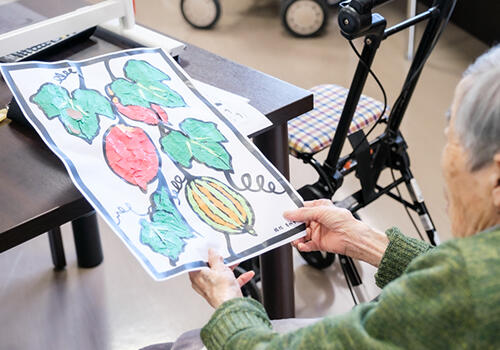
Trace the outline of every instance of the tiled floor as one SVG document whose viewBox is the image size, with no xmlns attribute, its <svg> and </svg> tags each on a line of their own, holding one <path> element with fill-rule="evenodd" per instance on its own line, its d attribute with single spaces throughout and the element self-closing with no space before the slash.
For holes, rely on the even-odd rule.
<svg viewBox="0 0 500 350">
<path fill-rule="evenodd" d="M 186 275 L 161 283 L 153 282 L 114 234 L 102 222 L 101 228 L 105 257 L 103 265 L 93 269 L 77 269 L 72 239 L 68 227 L 63 227 L 68 263 L 67 270 L 60 272 L 52 271 L 47 238 L 43 236 L 0 254 L 0 298 L 2 305 L 0 313 L 0 349 L 135 349 L 152 343 L 172 340 L 183 331 L 203 325 L 213 311 L 191 289 Z M 305 88 L 331 81 L 348 87 L 356 63 L 347 43 L 338 33 L 335 16 L 336 10 L 331 10 L 331 21 L 323 37 L 301 40 L 289 36 L 280 25 L 279 2 L 275 0 L 222 0 L 223 14 L 217 26 L 211 31 L 196 31 L 184 22 L 180 14 L 178 0 L 137 0 L 137 17 L 139 21 L 168 34 Z M 437 46 L 424 71 L 402 126 L 409 148 L 413 171 L 420 184 L 442 239 L 449 238 L 449 226 L 445 214 L 439 163 L 440 154 L 443 143 L 444 114 L 450 102 L 454 88 L 466 66 L 487 47 L 451 24 Z M 337 264 L 323 272 L 308 267 L 297 254 L 295 260 L 297 317 L 314 317 L 337 314 L 348 310 L 353 306 L 340 269 Z M 403 74 L 410 64 L 404 58 L 406 34 L 399 34 L 384 42 L 374 64 L 374 71 L 378 74 L 392 102 L 401 86 Z M 414 234 L 410 223 L 401 206 L 385 197 L 362 211 L 363 220 L 381 229 L 397 224 L 409 234 Z M 291 159 L 291 181 L 297 187 L 316 180 L 314 171 L 295 159 Z M 373 269 L 363 264 L 360 268 L 364 282 L 362 293 L 365 299 L 374 297 L 378 292 L 373 283 Z M 391 25 L 405 15 L 404 2 L 399 0 L 381 9 Z M 369 81 L 365 93 L 379 99 L 380 93 L 373 81 Z M 339 192 L 345 195 L 355 190 L 355 182 L 350 178 Z"/>
</svg>

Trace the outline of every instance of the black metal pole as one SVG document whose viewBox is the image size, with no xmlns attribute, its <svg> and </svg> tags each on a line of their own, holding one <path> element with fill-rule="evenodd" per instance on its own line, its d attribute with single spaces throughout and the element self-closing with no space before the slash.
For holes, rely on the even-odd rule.
<svg viewBox="0 0 500 350">
<path fill-rule="evenodd" d="M 372 22 L 372 27 L 364 40 L 364 47 L 361 55 L 361 59 L 358 63 L 349 91 L 330 149 L 325 163 L 327 170 L 333 173 L 336 168 L 343 147 L 357 106 L 362 92 L 365 85 L 368 74 L 377 50 L 381 42 L 386 23 L 383 17 L 374 15 L 373 17 L 376 21 Z"/>
<path fill-rule="evenodd" d="M 287 244 L 264 254 L 260 256 L 260 260 L 263 304 L 270 318 L 275 319 L 291 318 L 295 317 L 294 288 L 293 259 L 291 245 Z M 282 173 L 285 178 L 289 179 L 288 138 L 287 123 L 277 126 L 269 131 L 254 138 L 254 143 L 274 166 Z"/>
<path fill-rule="evenodd" d="M 434 41 L 435 41 L 444 19 L 446 12 L 443 8 L 448 2 L 444 0 L 438 1 L 437 9 L 432 11 L 432 15 L 425 29 L 416 53 L 404 83 L 401 97 L 393 107 L 393 108 L 388 119 L 388 124 L 386 128 L 386 132 L 391 133 L 396 133 L 399 129 L 403 118 L 417 83 L 423 67 L 433 47 Z"/>
</svg>

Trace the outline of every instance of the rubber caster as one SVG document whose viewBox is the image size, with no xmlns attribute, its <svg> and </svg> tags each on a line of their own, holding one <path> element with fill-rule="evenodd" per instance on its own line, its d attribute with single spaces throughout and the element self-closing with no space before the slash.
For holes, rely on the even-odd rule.
<svg viewBox="0 0 500 350">
<path fill-rule="evenodd" d="M 198 29 L 209 29 L 213 27 L 217 22 L 220 16 L 221 12 L 221 8 L 219 0 L 181 0 L 180 7 L 181 5 L 181 12 L 185 20 L 192 26 Z"/>
<path fill-rule="evenodd" d="M 311 37 L 320 34 L 324 29 L 328 21 L 328 7 L 325 0 L 286 0 L 282 6 L 281 13 L 281 20 L 286 30 L 296 37 Z"/>
</svg>

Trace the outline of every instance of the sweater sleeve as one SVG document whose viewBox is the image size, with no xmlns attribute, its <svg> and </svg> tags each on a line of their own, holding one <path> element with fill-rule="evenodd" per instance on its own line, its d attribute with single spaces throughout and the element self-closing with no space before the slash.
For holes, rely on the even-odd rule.
<svg viewBox="0 0 500 350">
<path fill-rule="evenodd" d="M 386 233 L 389 239 L 389 244 L 382 259 L 377 272 L 375 275 L 376 285 L 382 288 L 390 282 L 401 275 L 413 259 L 420 255 L 425 253 L 435 247 L 423 241 L 408 237 L 402 234 L 398 228 L 394 227 L 387 230 Z"/>
<path fill-rule="evenodd" d="M 413 260 L 403 275 L 389 283 L 383 290 L 378 301 L 359 305 L 347 314 L 326 318 L 312 325 L 287 334 L 280 335 L 272 331 L 270 322 L 262 306 L 254 300 L 243 298 L 234 299 L 225 303 L 218 308 L 207 325 L 201 330 L 201 337 L 208 350 L 218 349 L 259 350 L 288 349 L 306 350 L 313 349 L 429 349 L 465 348 L 474 333 L 475 320 L 463 258 L 456 249 L 448 248 L 444 249 L 438 248 Z"/>
</svg>

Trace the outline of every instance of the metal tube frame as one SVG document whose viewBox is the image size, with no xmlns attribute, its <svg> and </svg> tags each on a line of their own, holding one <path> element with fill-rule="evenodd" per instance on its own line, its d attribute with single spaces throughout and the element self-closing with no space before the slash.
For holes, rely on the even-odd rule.
<svg viewBox="0 0 500 350">
<path fill-rule="evenodd" d="M 410 165 L 406 144 L 399 130 L 401 123 L 418 80 L 421 70 L 434 46 L 435 42 L 450 9 L 451 0 L 436 0 L 428 10 L 385 30 L 385 19 L 377 14 L 372 14 L 372 26 L 366 31 L 353 36 L 342 33 L 349 41 L 359 37 L 364 37 L 364 47 L 351 84 L 346 102 L 325 162 L 319 166 L 313 157 L 301 157 L 304 161 L 312 164 L 320 176 L 319 181 L 312 185 L 306 185 L 301 189 L 330 199 L 342 184 L 344 176 L 354 171 L 360 180 L 362 189 L 341 202 L 343 206 L 354 212 L 364 207 L 382 195 L 386 194 L 419 214 L 421 220 L 430 242 L 436 244 L 438 237 L 423 200 L 418 201 L 412 187 L 413 177 L 410 170 Z M 348 132 L 371 65 L 380 43 L 388 37 L 424 20 L 429 20 L 403 85 L 401 97 L 395 103 L 386 122 L 387 125 L 384 132 L 372 142 L 367 141 L 362 131 L 348 136 Z M 383 188 L 377 185 L 380 174 L 387 167 L 399 170 L 402 176 L 391 184 Z M 389 191 L 404 182 L 413 200 L 412 204 Z M 344 158 L 339 157 L 347 137 L 355 151 Z"/>
</svg>

